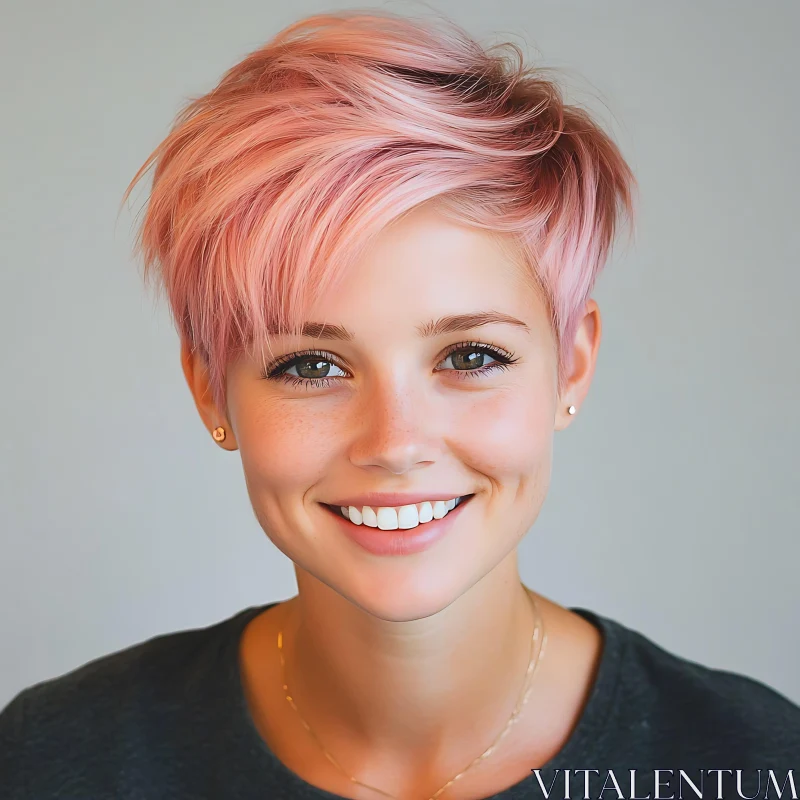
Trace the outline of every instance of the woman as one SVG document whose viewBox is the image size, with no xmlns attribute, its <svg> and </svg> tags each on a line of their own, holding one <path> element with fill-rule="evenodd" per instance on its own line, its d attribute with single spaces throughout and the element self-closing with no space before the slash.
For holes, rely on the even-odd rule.
<svg viewBox="0 0 800 800">
<path fill-rule="evenodd" d="M 554 83 L 506 55 L 484 51 L 456 26 L 425 24 L 382 12 L 339 13 L 301 20 L 231 69 L 213 91 L 193 101 L 127 189 L 155 164 L 154 184 L 140 232 L 146 270 L 165 288 L 180 334 L 182 367 L 204 425 L 220 448 L 239 452 L 253 511 L 267 535 L 295 564 L 299 593 L 288 601 L 245 610 L 212 626 L 157 637 L 20 692 L 0 715 L 2 797 L 228 798 L 491 798 L 615 796 L 672 796 L 692 785 L 707 797 L 761 796 L 772 785 L 789 793 L 800 748 L 800 708 L 760 682 L 681 659 L 621 624 L 585 609 L 566 609 L 521 584 L 516 547 L 538 516 L 549 486 L 553 433 L 569 426 L 590 388 L 601 336 L 601 313 L 590 296 L 623 214 L 632 217 L 635 179 L 616 146 L 585 111 L 565 105 Z"/>
</svg>

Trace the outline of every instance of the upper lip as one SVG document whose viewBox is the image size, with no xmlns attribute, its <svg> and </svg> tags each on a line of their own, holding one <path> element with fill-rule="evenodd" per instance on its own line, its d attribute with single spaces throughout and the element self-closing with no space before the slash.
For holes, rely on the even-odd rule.
<svg viewBox="0 0 800 800">
<path fill-rule="evenodd" d="M 331 505 L 348 507 L 353 506 L 359 508 L 364 506 L 381 507 L 410 505 L 427 501 L 435 501 L 440 500 L 445 501 L 458 498 L 467 495 L 460 493 L 441 493 L 431 492 L 397 493 L 369 492 L 350 496 L 328 503 Z"/>
</svg>

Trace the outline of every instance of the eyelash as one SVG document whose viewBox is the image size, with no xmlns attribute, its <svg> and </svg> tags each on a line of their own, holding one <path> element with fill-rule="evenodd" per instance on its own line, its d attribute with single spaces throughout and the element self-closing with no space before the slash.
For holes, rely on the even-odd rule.
<svg viewBox="0 0 800 800">
<path fill-rule="evenodd" d="M 329 362 L 344 370 L 345 368 L 336 363 L 335 358 L 328 352 L 317 350 L 310 350 L 297 353 L 289 354 L 278 359 L 262 371 L 261 378 L 271 380 L 281 380 L 294 386 L 299 386 L 319 388 L 327 386 L 334 381 L 343 380 L 341 376 L 309 379 L 286 374 L 286 370 L 311 357 L 316 357 Z M 496 362 L 473 370 L 448 370 L 460 374 L 459 379 L 466 379 L 475 376 L 482 376 L 496 369 L 505 370 L 518 360 L 513 353 L 508 353 L 493 345 L 474 342 L 461 342 L 450 347 L 442 358 L 443 361 L 459 351 L 478 352 L 491 356 Z"/>
</svg>

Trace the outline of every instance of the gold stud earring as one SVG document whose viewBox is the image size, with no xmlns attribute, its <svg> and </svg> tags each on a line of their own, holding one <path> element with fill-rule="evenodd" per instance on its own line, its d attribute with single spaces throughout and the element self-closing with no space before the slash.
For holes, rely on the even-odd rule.
<svg viewBox="0 0 800 800">
<path fill-rule="evenodd" d="M 576 409 L 574 405 L 570 405 L 568 409 L 568 413 L 571 415 L 573 415 L 576 413 Z"/>
<path fill-rule="evenodd" d="M 212 434 L 213 438 L 218 442 L 220 442 L 224 440 L 226 436 L 226 432 L 224 428 L 220 426 L 220 427 L 215 428 Z"/>
</svg>

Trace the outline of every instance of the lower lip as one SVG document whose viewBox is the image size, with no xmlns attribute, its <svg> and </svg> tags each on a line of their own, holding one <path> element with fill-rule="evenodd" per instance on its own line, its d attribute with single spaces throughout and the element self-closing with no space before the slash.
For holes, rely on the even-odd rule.
<svg viewBox="0 0 800 800">
<path fill-rule="evenodd" d="M 409 555 L 424 551 L 444 537 L 460 515 L 463 509 L 473 499 L 472 495 L 446 514 L 443 518 L 425 523 L 420 523 L 417 527 L 409 529 L 384 530 L 363 524 L 357 525 L 322 504 L 325 509 L 341 526 L 344 533 L 353 541 L 372 554 L 382 556 L 398 556 Z"/>
</svg>

